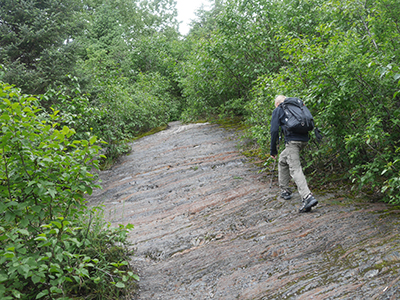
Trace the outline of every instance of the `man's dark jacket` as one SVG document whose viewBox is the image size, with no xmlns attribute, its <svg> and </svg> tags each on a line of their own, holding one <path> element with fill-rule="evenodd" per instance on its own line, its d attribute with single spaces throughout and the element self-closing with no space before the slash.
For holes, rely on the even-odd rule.
<svg viewBox="0 0 400 300">
<path fill-rule="evenodd" d="M 271 142 L 270 155 L 275 156 L 278 154 L 277 147 L 277 142 L 279 138 L 279 128 L 280 126 L 285 134 L 285 119 L 286 115 L 282 107 L 282 103 L 276 108 L 275 108 L 272 114 L 270 130 L 271 134 Z M 287 132 L 284 137 L 286 143 L 290 141 L 300 141 L 309 142 L 309 133 L 303 134 L 295 133 L 291 132 Z"/>
</svg>

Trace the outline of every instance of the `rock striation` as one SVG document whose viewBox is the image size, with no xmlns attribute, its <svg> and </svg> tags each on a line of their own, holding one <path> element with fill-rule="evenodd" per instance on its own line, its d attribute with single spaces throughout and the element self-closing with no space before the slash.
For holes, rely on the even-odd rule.
<svg viewBox="0 0 400 300">
<path fill-rule="evenodd" d="M 272 190 L 268 176 L 258 173 L 259 168 L 252 164 L 237 150 L 238 138 L 236 133 L 211 124 L 193 124 L 185 125 L 175 122 L 170 124 L 169 129 L 143 138 L 132 143 L 132 154 L 123 158 L 112 169 L 100 173 L 103 189 L 95 191 L 89 199 L 92 205 L 105 204 L 105 218 L 116 225 L 131 223 L 135 225 L 130 237 L 136 248 L 133 264 L 138 268 L 141 279 L 136 300 L 265 299 L 400 299 L 400 275 L 399 212 L 382 203 L 370 203 L 363 201 L 339 197 L 334 193 L 318 196 L 319 204 L 311 213 L 299 214 L 300 199 L 298 193 L 290 200 L 279 199 L 275 176 Z"/>
</svg>

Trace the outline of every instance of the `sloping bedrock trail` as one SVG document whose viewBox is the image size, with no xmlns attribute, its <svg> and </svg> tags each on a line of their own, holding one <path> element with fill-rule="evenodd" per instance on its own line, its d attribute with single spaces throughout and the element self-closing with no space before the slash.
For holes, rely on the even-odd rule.
<svg viewBox="0 0 400 300">
<path fill-rule="evenodd" d="M 165 131 L 143 138 L 132 143 L 132 152 L 111 169 L 101 173 L 103 189 L 95 191 L 90 200 L 92 205 L 105 204 L 106 218 L 115 225 L 131 223 L 136 226 L 129 237 L 137 249 L 132 264 L 137 267 L 141 278 L 136 299 L 144 300 L 151 299 L 327 299 L 400 299 L 400 275 L 399 212 L 384 204 L 339 198 L 335 194 L 317 195 L 320 203 L 311 213 L 302 214 L 298 213 L 300 202 L 298 193 L 289 202 L 279 198 L 275 172 L 273 188 L 270 189 L 268 174 L 260 174 L 257 167 L 250 163 L 237 149 L 239 141 L 236 133 L 211 124 L 195 124 L 185 125 L 175 122 Z"/>
</svg>

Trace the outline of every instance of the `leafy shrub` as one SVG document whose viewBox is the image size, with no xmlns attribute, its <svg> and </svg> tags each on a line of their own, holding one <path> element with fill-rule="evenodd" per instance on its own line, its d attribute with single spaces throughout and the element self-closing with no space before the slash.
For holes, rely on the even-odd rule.
<svg viewBox="0 0 400 300">
<path fill-rule="evenodd" d="M 95 97 L 82 93 L 77 77 L 70 77 L 69 86 L 60 86 L 56 88 L 49 88 L 47 92 L 40 97 L 41 104 L 47 108 L 58 111 L 60 125 L 64 125 L 74 130 L 76 138 L 85 140 L 90 132 L 106 143 L 103 144 L 106 164 L 111 163 L 121 155 L 129 152 L 130 148 L 126 143 L 133 139 L 136 135 L 167 123 L 172 114 L 179 115 L 179 104 L 170 97 L 168 91 L 170 87 L 168 81 L 158 73 L 138 74 L 138 80 L 128 88 L 127 78 L 107 78 L 99 79 L 97 92 Z"/>
<path fill-rule="evenodd" d="M 58 110 L 47 116 L 40 111 L 36 98 L 20 94 L 18 90 L 7 84 L 1 83 L 0 120 L 2 127 L 0 149 L 0 199 L 0 299 L 68 299 L 79 296 L 95 299 L 100 297 L 99 289 L 103 298 L 114 299 L 115 295 L 120 294 L 125 283 L 139 278 L 129 270 L 127 261 L 124 259 L 127 248 L 126 233 L 133 225 L 121 226 L 116 229 L 107 228 L 97 221 L 97 231 L 92 230 L 92 223 L 85 224 L 81 221 L 85 216 L 95 214 L 97 209 L 88 209 L 84 196 L 92 193 L 92 189 L 99 186 L 95 183 L 96 177 L 91 171 L 98 168 L 99 150 L 96 137 L 89 135 L 87 140 L 73 140 L 75 130 L 58 124 Z"/>
<path fill-rule="evenodd" d="M 40 95 L 40 105 L 43 106 L 49 110 L 58 111 L 58 121 L 60 125 L 69 127 L 75 131 L 74 135 L 75 139 L 85 139 L 89 136 L 87 134 L 92 131 L 96 136 L 101 137 L 96 127 L 101 114 L 101 110 L 90 102 L 89 95 L 82 92 L 77 77 L 67 76 L 69 79 L 69 86 L 63 85 L 56 88 L 50 88 L 42 95 Z"/>
<path fill-rule="evenodd" d="M 394 203 L 400 203 L 399 191 L 400 187 L 399 172 L 399 122 L 400 110 L 398 92 L 400 73 L 398 57 L 399 32 L 394 33 L 393 37 L 389 37 L 384 29 L 385 25 L 391 28 L 399 21 L 391 11 L 400 11 L 399 2 L 388 1 L 388 6 L 373 1 L 366 7 L 357 2 L 323 2 L 323 5 L 315 7 L 315 20 L 320 23 L 306 34 L 291 27 L 283 27 L 277 37 L 282 43 L 280 48 L 286 63 L 277 74 L 261 76 L 255 89 L 253 99 L 248 106 L 251 124 L 268 132 L 269 119 L 273 108 L 267 112 L 267 116 L 260 116 L 259 108 L 265 103 L 265 99 L 272 101 L 277 94 L 301 97 L 313 113 L 317 124 L 325 136 L 324 143 L 317 146 L 313 145 L 306 154 L 307 166 L 317 168 L 328 176 L 347 173 L 347 179 L 351 179 L 355 187 Z M 261 143 L 268 143 L 268 138 L 260 139 Z"/>
<path fill-rule="evenodd" d="M 176 119 L 180 111 L 180 104 L 172 95 L 173 88 L 169 79 L 157 72 L 140 73 L 132 71 L 135 75 L 124 73 L 121 66 L 113 60 L 105 50 L 98 50 L 88 52 L 88 59 L 81 63 L 84 72 L 90 74 L 90 83 L 88 87 L 91 92 L 90 96 L 88 95 L 90 107 L 95 110 L 95 116 L 92 123 L 93 133 L 106 142 L 105 153 L 107 159 L 113 161 L 121 155 L 127 153 L 130 149 L 127 144 L 135 135 L 167 123 L 172 116 Z M 68 111 L 68 106 L 62 106 Z"/>
</svg>

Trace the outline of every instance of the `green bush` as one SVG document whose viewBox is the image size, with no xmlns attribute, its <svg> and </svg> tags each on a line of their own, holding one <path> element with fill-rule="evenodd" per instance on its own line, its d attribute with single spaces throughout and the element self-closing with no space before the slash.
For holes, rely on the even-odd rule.
<svg viewBox="0 0 400 300">
<path fill-rule="evenodd" d="M 98 169 L 99 157 L 99 148 L 96 137 L 89 135 L 87 140 L 73 140 L 75 130 L 58 124 L 58 110 L 47 116 L 38 108 L 37 98 L 20 94 L 20 90 L 1 82 L 0 98 L 0 120 L 2 127 L 0 149 L 0 267 L 0 298 L 5 300 L 10 299 L 69 299 L 83 296 L 87 299 L 115 299 L 115 295 L 123 294 L 123 288 L 138 277 L 130 271 L 126 258 L 127 250 L 126 233 L 133 225 L 112 229 L 99 221 L 86 223 L 81 221 L 87 216 L 96 214 L 97 209 L 88 209 L 84 195 L 91 194 L 93 189 L 99 187 L 91 170 Z"/>
<path fill-rule="evenodd" d="M 97 92 L 95 97 L 88 94 L 83 94 L 77 78 L 70 76 L 69 86 L 60 86 L 56 88 L 49 88 L 47 92 L 40 97 L 41 104 L 49 110 L 58 111 L 59 123 L 73 129 L 77 139 L 87 139 L 89 131 L 103 141 L 106 164 L 111 163 L 120 156 L 129 152 L 130 148 L 127 143 L 136 136 L 153 128 L 166 124 L 169 120 L 172 114 L 179 115 L 179 104 L 170 97 L 168 91 L 170 87 L 169 82 L 158 73 L 143 74 L 139 73 L 137 82 L 129 86 L 126 78 L 104 78 L 98 81 Z"/>
<path fill-rule="evenodd" d="M 320 6 L 315 7 L 314 21 L 318 22 L 311 30 L 304 33 L 305 27 L 299 28 L 284 26 L 277 37 L 282 43 L 280 49 L 286 63 L 277 74 L 261 76 L 253 93 L 253 100 L 248 104 L 250 124 L 254 125 L 254 136 L 263 144 L 268 142 L 268 138 L 259 138 L 260 132 L 268 134 L 269 119 L 273 108 L 269 103 L 279 94 L 299 97 L 303 99 L 314 115 L 317 124 L 325 136 L 324 142 L 319 145 L 312 144 L 305 156 L 308 166 L 329 177 L 347 173 L 347 178 L 352 180 L 354 187 L 393 203 L 400 203 L 399 143 L 400 113 L 399 90 L 400 68 L 398 61 L 400 36 L 398 30 L 389 35 L 385 28 L 394 28 L 398 21 L 398 14 L 392 13 L 400 10 L 399 2 L 389 0 L 383 5 L 378 1 L 371 1 L 365 6 L 358 2 L 322 1 Z"/>
</svg>

